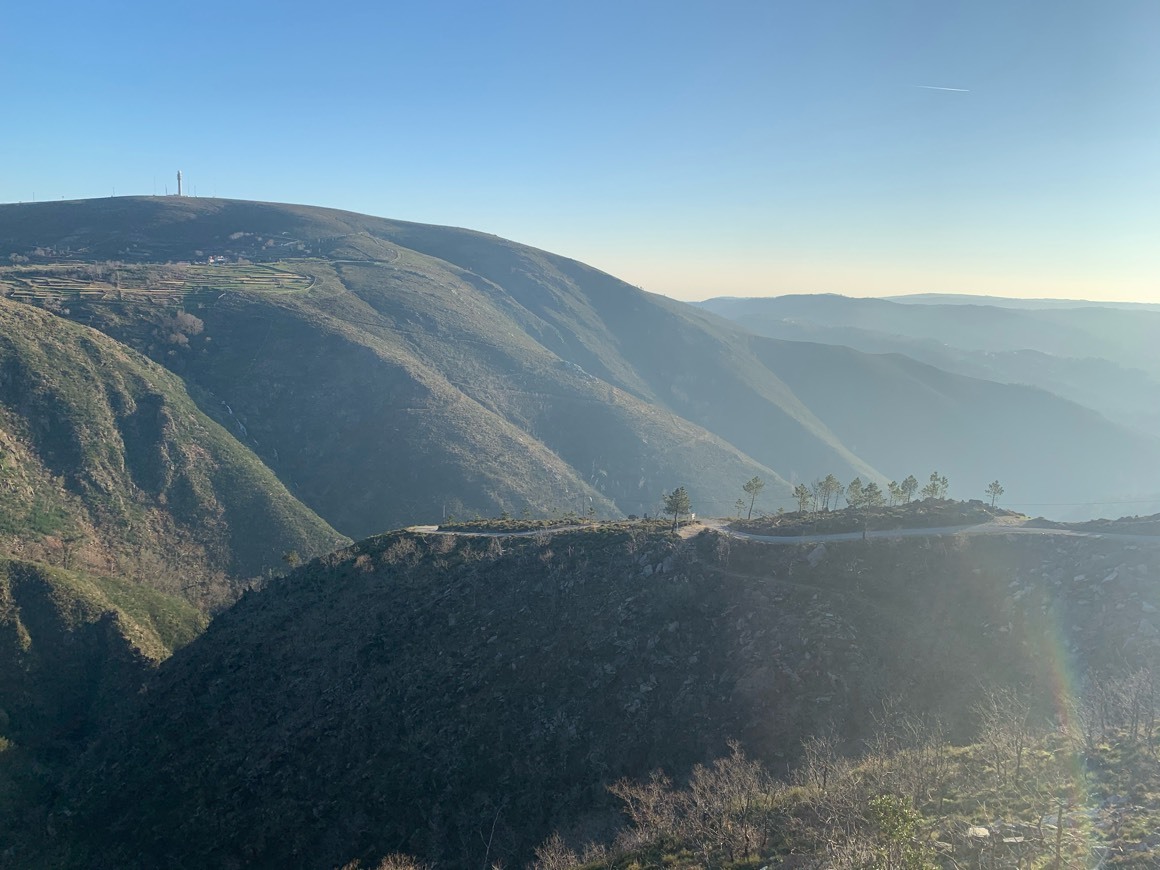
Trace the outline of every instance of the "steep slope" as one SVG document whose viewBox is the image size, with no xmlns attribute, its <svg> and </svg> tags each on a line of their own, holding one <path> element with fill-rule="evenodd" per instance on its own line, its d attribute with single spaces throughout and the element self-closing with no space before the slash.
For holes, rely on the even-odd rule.
<svg viewBox="0 0 1160 870">
<path fill-rule="evenodd" d="M 420 299 L 412 310 L 384 316 L 345 288 L 329 265 L 309 264 L 298 267 L 319 277 L 315 296 L 287 301 L 237 293 L 201 310 L 208 350 L 161 358 L 199 388 L 203 407 L 235 430 L 301 498 L 338 527 L 356 534 L 449 515 L 595 510 L 602 514 L 655 512 L 661 491 L 680 479 L 704 494 L 726 482 L 771 472 L 707 432 L 568 367 L 538 347 L 512 349 L 512 338 L 493 343 L 486 331 L 497 322 L 489 310 L 463 324 L 452 306 L 429 335 L 413 327 L 413 318 L 437 319 L 439 299 Z M 141 319 L 100 308 L 93 323 L 130 343 Z"/>
<path fill-rule="evenodd" d="M 0 838 L 9 850 L 39 841 L 50 820 L 47 814 L 59 774 L 91 740 L 113 710 L 135 697 L 160 660 L 196 637 L 208 620 L 190 604 L 134 582 L 67 571 L 35 563 L 0 559 Z M 0 856 L 0 866 L 10 866 L 11 855 Z"/>
<path fill-rule="evenodd" d="M 302 206 L 169 198 L 112 200 L 0 207 L 0 244 L 30 262 L 0 271 L 0 285 L 30 301 L 54 306 L 151 356 L 184 378 L 199 406 L 245 441 L 293 492 L 343 532 L 358 536 L 405 524 L 473 514 L 575 512 L 607 515 L 655 513 L 663 493 L 683 483 L 699 513 L 730 514 L 743 482 L 756 474 L 767 481 L 763 508 L 790 507 L 790 484 L 831 474 L 880 480 L 939 469 L 952 470 L 966 494 L 994 479 L 994 443 L 956 428 L 1026 401 L 1039 412 L 1007 418 L 1024 452 L 1059 442 L 1058 456 L 1097 456 L 1069 501 L 1095 501 L 1160 491 L 1156 441 L 1127 441 L 1115 426 L 1089 419 L 1076 439 L 1058 425 L 1073 418 L 1073 407 L 1052 397 L 981 383 L 932 388 L 940 396 L 924 410 L 940 417 L 928 430 L 956 436 L 934 444 L 867 399 L 903 395 L 927 376 L 840 349 L 813 351 L 815 369 L 805 378 L 793 352 L 754 341 L 747 331 L 702 311 L 640 290 L 574 261 L 470 230 L 413 224 Z M 1030 503 L 1058 501 L 1058 473 L 1029 454 L 1017 497 Z M 1032 320 L 1017 317 L 999 331 L 1013 340 L 1024 326 L 1052 341 L 1083 338 L 1083 329 Z M 868 386 L 856 422 L 839 408 L 850 377 Z M 197 335 L 174 334 L 169 325 L 181 305 L 205 326 Z M 1093 455 L 1091 445 L 1102 440 L 1126 448 Z"/>
<path fill-rule="evenodd" d="M 222 419 L 223 402 L 250 435 L 248 442 L 297 494 L 335 525 L 356 534 L 449 514 L 590 509 L 606 514 L 656 512 L 663 492 L 682 482 L 703 511 L 729 511 L 740 483 L 757 473 L 787 496 L 788 488 L 771 462 L 792 452 L 802 466 L 823 465 L 869 473 L 783 386 L 751 362 L 732 331 L 705 334 L 704 317 L 570 262 L 583 273 L 579 284 L 552 264 L 562 259 L 462 230 L 462 237 L 511 252 L 554 313 L 534 301 L 520 278 L 501 285 L 472 270 L 398 245 L 394 236 L 440 230 L 318 209 L 226 202 L 173 203 L 174 215 L 163 219 L 168 203 L 139 202 L 145 226 L 125 229 L 140 252 L 146 236 L 155 239 L 146 256 L 176 255 L 174 233 L 188 238 L 182 254 L 273 256 L 325 252 L 328 259 L 293 260 L 291 268 L 315 281 L 309 293 L 230 295 L 196 302 L 207 330 L 186 349 L 156 343 L 159 310 L 73 299 L 71 314 L 154 356 L 195 385 L 202 408 Z M 109 250 L 107 236 L 86 226 L 65 238 L 88 256 Z M 635 312 L 618 335 L 601 323 L 617 323 L 618 311 L 593 309 L 589 295 L 623 300 Z M 116 204 L 66 204 L 60 220 L 77 224 L 76 211 L 111 209 L 101 227 L 117 226 Z M 306 446 L 301 434 L 314 420 L 331 428 L 330 436 Z M 6 224 L 0 207 L 0 224 L 23 244 L 27 230 Z M 754 410 L 752 416 L 735 412 L 739 401 Z M 621 344 L 637 356 L 629 360 L 617 350 Z"/>
<path fill-rule="evenodd" d="M 832 467 L 853 473 L 873 473 L 866 463 L 848 450 L 775 374 L 758 364 L 737 331 L 703 316 L 684 304 L 643 291 L 576 261 L 466 230 L 391 222 L 379 230 L 388 238 L 453 264 L 480 278 L 512 307 L 527 331 L 559 357 L 652 404 L 708 430 L 777 472 L 783 480 L 808 475 L 813 468 Z M 733 500 L 724 494 L 712 500 L 711 510 L 725 512 Z"/>
<path fill-rule="evenodd" d="M 144 703 L 111 730 L 70 785 L 68 843 L 79 844 L 75 862 L 91 867 L 228 865 L 330 867 L 403 849 L 452 868 L 521 860 L 554 829 L 579 838 L 606 831 L 613 818 L 606 784 L 662 766 L 678 777 L 737 738 L 755 756 L 781 768 L 800 739 L 829 723 L 851 746 L 868 733 L 884 698 L 900 698 L 904 709 L 942 717 L 959 737 L 969 736 L 980 685 L 1030 685 L 1045 716 L 1052 711 L 1062 671 L 1077 676 L 1087 668 L 1121 668 L 1157 658 L 1160 548 L 1144 539 L 1129 552 L 1115 542 L 1045 537 L 915 540 L 772 548 L 704 535 L 690 543 L 638 527 L 498 540 L 396 534 L 375 538 L 246 597 L 162 668 Z"/>
<path fill-rule="evenodd" d="M 209 620 L 190 604 L 132 581 L 68 571 L 36 563 L 0 559 L 0 696 L 3 700 L 3 735 L 37 749 L 72 742 L 92 733 L 101 710 L 113 706 L 126 691 L 134 692 L 150 669 L 192 640 Z"/>
<path fill-rule="evenodd" d="M 282 555 L 292 549 L 307 557 L 341 544 L 342 537 L 292 497 L 256 457 L 196 408 L 178 377 L 99 333 L 27 306 L 0 299 L 0 551 L 136 579 L 208 607 L 233 597 L 240 582 L 282 567 Z"/>
</svg>

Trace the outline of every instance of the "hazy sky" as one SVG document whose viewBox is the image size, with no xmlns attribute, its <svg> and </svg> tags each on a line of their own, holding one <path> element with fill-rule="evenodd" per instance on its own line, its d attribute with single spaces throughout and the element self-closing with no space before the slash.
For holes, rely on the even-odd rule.
<svg viewBox="0 0 1160 870">
<path fill-rule="evenodd" d="M 473 227 L 576 257 L 653 291 L 683 298 L 826 291 L 865 296 L 917 291 L 1160 300 L 1160 3 L 1155 0 L 891 0 L 723 2 L 550 1 L 466 2 L 51 2 L 9 3 L 0 35 L 0 75 L 6 105 L 0 145 L 0 201 L 162 193 L 182 168 L 190 194 L 328 205 L 402 219 Z"/>
</svg>

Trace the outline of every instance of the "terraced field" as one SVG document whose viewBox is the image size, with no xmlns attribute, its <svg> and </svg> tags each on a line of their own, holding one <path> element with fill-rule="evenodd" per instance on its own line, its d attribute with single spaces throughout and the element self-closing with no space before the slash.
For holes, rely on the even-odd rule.
<svg viewBox="0 0 1160 870">
<path fill-rule="evenodd" d="M 142 264 L 106 266 L 60 264 L 0 268 L 0 294 L 18 301 L 66 303 L 73 300 L 121 302 L 183 302 L 190 298 L 204 298 L 228 292 L 304 292 L 313 286 L 314 278 L 269 265 L 200 264 L 180 265 Z"/>
</svg>

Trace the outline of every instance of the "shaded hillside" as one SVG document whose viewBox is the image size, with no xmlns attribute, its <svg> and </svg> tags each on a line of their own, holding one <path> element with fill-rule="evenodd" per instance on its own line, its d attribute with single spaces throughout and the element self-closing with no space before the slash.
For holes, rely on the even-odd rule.
<svg viewBox="0 0 1160 870">
<path fill-rule="evenodd" d="M 782 770 L 802 738 L 830 725 L 851 746 L 867 734 L 884 698 L 899 696 L 906 708 L 941 716 L 959 738 L 973 733 L 972 707 L 982 685 L 1031 685 L 1034 703 L 1048 716 L 1061 670 L 1132 665 L 1157 653 L 1160 551 L 1143 541 L 1129 553 L 1113 543 L 1048 537 L 910 540 L 775 549 L 705 534 L 690 542 L 630 527 L 498 540 L 395 534 L 374 538 L 244 598 L 162 668 L 144 704 L 108 732 L 70 786 L 72 822 L 62 837 L 79 865 L 119 867 L 229 865 L 327 867 L 403 849 L 452 868 L 523 859 L 554 829 L 575 840 L 604 836 L 617 821 L 607 783 L 663 766 L 679 778 L 694 763 L 723 755 L 727 739 L 738 738 L 749 752 Z"/>
<path fill-rule="evenodd" d="M 0 559 L 0 840 L 9 845 L 41 839 L 58 774 L 86 745 L 112 710 L 135 696 L 159 661 L 191 640 L 204 628 L 207 619 L 190 604 L 131 581 L 87 575 L 28 562 Z"/>
<path fill-rule="evenodd" d="M 92 733 L 98 710 L 112 705 L 126 690 L 135 691 L 146 671 L 189 642 L 203 629 L 209 620 L 188 603 L 132 581 L 84 574 L 29 562 L 0 559 L 0 694 L 3 710 L 3 735 L 33 748 L 49 747 L 55 742 L 67 743 Z"/>
<path fill-rule="evenodd" d="M 241 582 L 282 567 L 281 556 L 290 549 L 309 556 L 341 544 L 342 538 L 290 495 L 253 454 L 197 409 L 176 376 L 101 334 L 24 305 L 0 299 L 0 551 L 131 578 L 207 606 L 230 599 Z"/>
<path fill-rule="evenodd" d="M 492 295 L 514 310 L 527 331 L 570 366 L 576 366 L 662 410 L 704 428 L 778 473 L 783 480 L 810 475 L 813 468 L 832 467 L 853 473 L 873 473 L 867 464 L 844 446 L 811 411 L 809 403 L 793 393 L 777 374 L 759 364 L 738 332 L 678 302 L 640 290 L 582 263 L 468 230 L 390 222 L 383 231 L 388 237 L 477 275 Z M 722 513 L 732 506 L 731 492 L 719 478 L 716 490 L 695 484 L 689 490 L 709 503 L 708 511 Z M 697 468 L 696 455 L 686 467 Z"/>
</svg>

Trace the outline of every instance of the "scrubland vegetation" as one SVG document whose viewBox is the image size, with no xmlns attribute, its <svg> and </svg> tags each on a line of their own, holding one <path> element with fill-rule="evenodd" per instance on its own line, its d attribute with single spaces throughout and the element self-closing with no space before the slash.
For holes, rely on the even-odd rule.
<svg viewBox="0 0 1160 870">
<path fill-rule="evenodd" d="M 806 740 L 793 773 L 781 781 L 734 743 L 729 754 L 694 768 L 680 785 L 658 770 L 644 780 L 620 780 L 608 788 L 621 802 L 628 825 L 612 843 L 589 842 L 575 849 L 556 833 L 538 847 L 533 866 L 542 870 L 590 868 L 793 866 L 799 868 L 875 868 L 1002 867 L 1021 868 L 1154 867 L 1160 860 L 1160 769 L 1156 752 L 1157 680 L 1150 668 L 1117 677 L 1088 677 L 1082 694 L 1061 699 L 1062 708 L 1050 720 L 1033 714 L 1031 701 L 1012 689 L 983 690 L 975 707 L 977 742 L 954 746 L 937 723 L 883 704 L 875 731 L 858 755 L 845 755 L 832 730 Z"/>
</svg>

